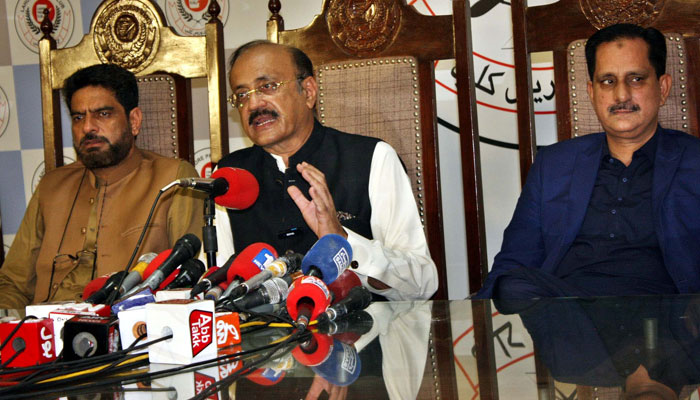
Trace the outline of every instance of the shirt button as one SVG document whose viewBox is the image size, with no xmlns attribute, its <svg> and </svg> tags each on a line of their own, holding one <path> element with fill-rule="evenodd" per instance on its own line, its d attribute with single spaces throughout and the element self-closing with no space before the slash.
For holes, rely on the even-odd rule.
<svg viewBox="0 0 700 400">
<path fill-rule="evenodd" d="M 89 200 L 89 204 L 93 204 L 94 202 L 94 198 L 90 198 Z"/>
<path fill-rule="evenodd" d="M 57 289 L 59 285 L 56 283 L 53 284 L 53 289 Z"/>
<path fill-rule="evenodd" d="M 620 202 L 624 199 L 622 197 L 618 197 L 617 200 L 619 202 Z"/>
<path fill-rule="evenodd" d="M 624 177 L 626 178 L 622 178 L 622 182 L 625 183 L 628 181 L 628 178 Z"/>
<path fill-rule="evenodd" d="M 88 231 L 87 230 L 84 226 L 82 229 L 81 227 L 81 233 L 84 234 Z"/>
<path fill-rule="evenodd" d="M 616 237 L 615 236 L 615 234 L 614 233 L 610 233 L 609 237 L 612 238 Z"/>
<path fill-rule="evenodd" d="M 614 214 L 612 215 L 616 214 L 616 210 L 614 208 L 612 211 L 611 209 L 611 214 Z"/>
</svg>

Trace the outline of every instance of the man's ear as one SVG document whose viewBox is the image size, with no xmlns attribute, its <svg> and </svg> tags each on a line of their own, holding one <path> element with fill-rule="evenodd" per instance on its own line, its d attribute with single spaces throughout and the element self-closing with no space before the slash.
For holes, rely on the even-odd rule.
<svg viewBox="0 0 700 400">
<path fill-rule="evenodd" d="M 139 107 L 135 107 L 130 111 L 129 116 L 129 122 L 132 136 L 137 136 L 140 132 L 141 125 L 142 121 L 142 112 Z"/>
<path fill-rule="evenodd" d="M 659 78 L 659 82 L 661 93 L 661 99 L 660 106 L 663 106 L 665 103 L 667 98 L 670 93 L 671 86 L 672 82 L 672 77 L 668 74 L 664 74 Z"/>
<path fill-rule="evenodd" d="M 592 104 L 594 100 L 593 93 L 593 85 L 592 81 L 589 80 L 587 84 L 587 91 L 589 99 L 591 102 Z"/>
<path fill-rule="evenodd" d="M 313 109 L 315 107 L 318 94 L 318 84 L 313 76 L 305 77 L 301 82 L 302 90 L 306 100 L 306 104 L 309 109 Z"/>
</svg>

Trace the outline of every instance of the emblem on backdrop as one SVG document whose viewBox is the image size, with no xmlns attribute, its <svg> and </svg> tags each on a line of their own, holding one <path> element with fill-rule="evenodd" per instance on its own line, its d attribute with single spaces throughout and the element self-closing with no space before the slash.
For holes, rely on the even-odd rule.
<svg viewBox="0 0 700 400">
<path fill-rule="evenodd" d="M 63 48 L 68 42 L 73 34 L 75 22 L 75 16 L 69 0 L 19 0 L 15 8 L 14 17 L 15 28 L 21 42 L 31 51 L 38 54 L 38 41 L 43 35 L 40 29 L 41 24 L 44 14 L 44 10 L 48 10 L 50 19 L 53 25 L 52 37 L 56 40 L 58 48 Z"/>
<path fill-rule="evenodd" d="M 208 10 L 209 4 L 211 0 L 165 0 L 165 12 L 168 23 L 179 35 L 188 36 L 204 36 L 204 28 L 210 17 Z M 228 18 L 229 6 L 229 0 L 217 0 L 221 10 L 219 18 L 225 26 Z"/>
<path fill-rule="evenodd" d="M 10 107 L 8 98 L 2 87 L 0 87 L 0 138 L 2 137 L 6 130 L 9 123 L 10 117 Z"/>
<path fill-rule="evenodd" d="M 45 162 L 42 160 L 40 164 L 36 168 L 32 176 L 31 185 L 31 191 L 33 194 L 41 179 L 45 174 Z M 67 165 L 76 161 L 72 159 L 64 156 L 64 164 L 62 165 Z"/>
</svg>

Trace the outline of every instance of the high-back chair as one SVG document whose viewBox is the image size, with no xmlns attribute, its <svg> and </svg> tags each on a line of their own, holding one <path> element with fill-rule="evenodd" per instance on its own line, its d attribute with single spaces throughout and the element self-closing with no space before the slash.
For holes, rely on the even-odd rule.
<svg viewBox="0 0 700 400">
<path fill-rule="evenodd" d="M 301 29 L 284 30 L 280 0 L 269 0 L 268 4 L 271 15 L 267 24 L 268 40 L 293 46 L 303 50 L 312 60 L 319 85 L 318 118 L 321 123 L 347 132 L 378 137 L 391 145 L 398 153 L 407 169 L 426 234 L 431 254 L 438 268 L 439 286 L 435 298 L 447 299 L 447 282 L 439 176 L 434 67 L 437 60 L 456 59 L 460 132 L 464 185 L 470 291 L 478 290 L 487 270 L 475 103 L 468 3 L 464 0 L 453 0 L 453 15 L 439 16 L 422 15 L 403 0 L 379 0 L 360 2 L 337 0 L 324 0 L 321 14 L 314 17 L 310 24 Z"/>
<path fill-rule="evenodd" d="M 530 57 L 532 53 L 552 51 L 553 55 L 558 141 L 585 134 L 602 131 L 586 92 L 588 77 L 584 53 L 585 41 L 597 30 L 616 23 L 630 23 L 657 28 L 667 36 L 667 72 L 672 78 L 672 89 L 666 103 L 660 110 L 659 119 L 662 126 L 683 131 L 698 136 L 698 97 L 700 93 L 700 2 L 689 0 L 666 0 L 651 2 L 644 0 L 561 0 L 552 4 L 534 7 L 527 7 L 527 0 L 512 0 L 513 37 L 516 77 L 521 176 L 523 184 L 534 158 L 536 149 Z"/>
<path fill-rule="evenodd" d="M 217 17 L 220 11 L 217 1 L 211 1 L 208 9 L 211 19 L 205 26 L 205 36 L 191 37 L 180 36 L 167 26 L 164 15 L 154 2 L 147 0 L 103 0 L 94 14 L 89 31 L 77 46 L 56 50 L 56 41 L 50 36 L 53 29 L 47 9 L 41 27 L 44 36 L 39 42 L 39 47 L 45 159 L 46 172 L 63 164 L 63 146 L 61 133 L 59 92 L 68 77 L 81 68 L 100 63 L 113 63 L 128 69 L 136 75 L 139 81 L 140 103 L 144 116 L 143 126 L 136 143 L 138 147 L 172 157 L 178 157 L 194 163 L 193 151 L 192 110 L 190 80 L 196 78 L 206 78 L 208 87 L 209 119 L 209 133 L 212 162 L 218 162 L 222 155 L 228 153 L 228 122 L 226 104 L 226 88 L 222 25 Z"/>
</svg>

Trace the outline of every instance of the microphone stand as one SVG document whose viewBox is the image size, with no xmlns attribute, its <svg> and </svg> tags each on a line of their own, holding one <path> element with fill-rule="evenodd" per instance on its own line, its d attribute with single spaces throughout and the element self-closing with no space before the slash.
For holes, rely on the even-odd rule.
<svg viewBox="0 0 700 400">
<path fill-rule="evenodd" d="M 214 196 L 209 195 L 204 202 L 204 221 L 205 223 L 202 229 L 203 235 L 202 234 L 204 252 L 206 253 L 207 259 L 207 268 L 210 268 L 216 264 L 216 253 L 218 250 L 218 245 L 216 232 L 216 228 L 213 224 L 215 212 L 215 207 Z"/>
</svg>

